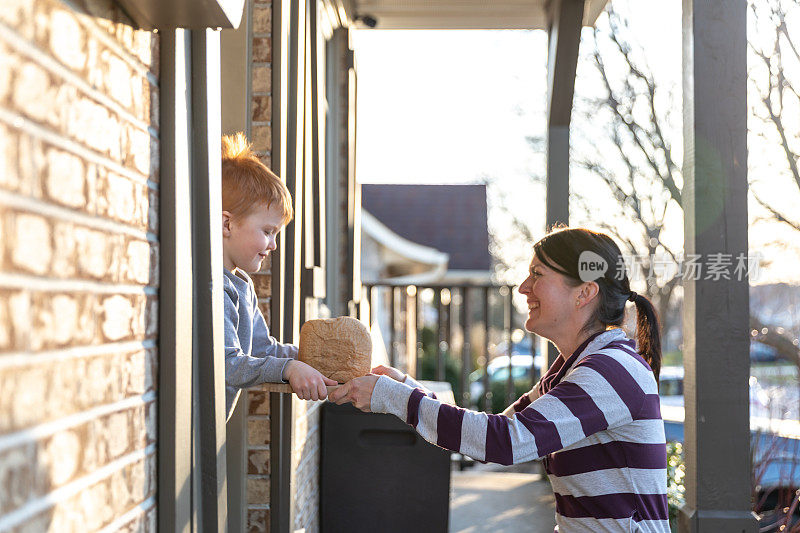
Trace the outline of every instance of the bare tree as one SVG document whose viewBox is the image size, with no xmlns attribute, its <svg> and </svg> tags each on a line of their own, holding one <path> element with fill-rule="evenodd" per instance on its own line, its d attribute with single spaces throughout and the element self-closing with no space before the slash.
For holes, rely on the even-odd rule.
<svg viewBox="0 0 800 533">
<path fill-rule="evenodd" d="M 751 60 L 749 75 L 751 102 L 750 151 L 768 151 L 769 167 L 750 168 L 750 193 L 763 212 L 755 221 L 776 221 L 796 232 L 800 232 L 800 212 L 796 210 L 797 201 L 786 201 L 790 197 L 800 198 L 800 122 L 800 44 L 797 40 L 800 29 L 800 0 L 750 0 L 750 37 L 748 45 Z M 800 356 L 796 340 L 800 332 L 796 322 L 762 316 L 763 322 L 754 316 L 753 332 L 770 331 L 770 338 L 760 334 L 759 339 L 779 350 L 782 357 L 800 366 Z M 774 333 L 784 326 L 791 328 L 786 339 Z M 790 291 L 780 289 L 773 292 L 786 294 Z M 788 243 L 776 243 L 786 249 Z M 764 310 L 767 306 L 762 303 L 758 309 Z"/>
<path fill-rule="evenodd" d="M 797 124 L 797 118 L 800 114 L 800 53 L 796 39 L 800 30 L 800 0 L 759 0 L 750 2 L 752 28 L 749 48 L 754 59 L 750 72 L 751 94 L 759 95 L 752 103 L 752 116 L 761 123 L 762 128 L 755 129 L 751 124 L 751 131 L 769 146 L 778 140 L 782 157 L 777 169 L 779 173 L 787 175 L 800 193 L 800 171 L 797 166 L 800 159 L 800 129 Z M 777 206 L 774 198 L 767 199 L 764 195 L 768 187 L 775 185 L 775 176 L 769 175 L 766 181 L 751 173 L 751 193 L 758 204 L 769 214 L 768 218 L 778 221 L 800 232 L 800 214 L 788 211 Z"/>
<path fill-rule="evenodd" d="M 573 196 L 574 204 L 595 226 L 599 226 L 617 239 L 624 247 L 623 252 L 640 260 L 639 267 L 646 277 L 646 293 L 653 300 L 665 322 L 669 322 L 668 317 L 676 317 L 672 300 L 675 289 L 680 283 L 679 276 L 656 276 L 659 266 L 653 263 L 653 258 L 661 258 L 667 263 L 679 264 L 683 242 L 669 243 L 665 236 L 665 222 L 681 224 L 682 175 L 674 156 L 669 132 L 673 131 L 670 112 L 674 102 L 673 88 L 657 83 L 645 59 L 645 54 L 632 35 L 626 19 L 615 10 L 609 9 L 607 17 L 595 26 L 589 54 L 585 59 L 590 65 L 594 86 L 600 89 L 598 94 L 582 96 L 576 103 L 576 113 L 573 130 L 580 131 L 577 141 L 581 149 L 576 150 L 575 165 L 589 176 L 590 182 L 598 181 L 602 190 L 584 186 Z M 598 199 L 604 197 L 615 206 L 616 216 L 600 219 L 596 216 Z M 604 139 L 596 138 L 599 127 Z M 678 323 L 664 325 L 680 328 L 678 316 Z"/>
</svg>

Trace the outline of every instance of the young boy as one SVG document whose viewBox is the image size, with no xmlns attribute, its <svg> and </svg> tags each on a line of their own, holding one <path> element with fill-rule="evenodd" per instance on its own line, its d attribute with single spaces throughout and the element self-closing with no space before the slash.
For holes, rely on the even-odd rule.
<svg viewBox="0 0 800 533">
<path fill-rule="evenodd" d="M 226 399 L 227 417 L 231 414 L 241 389 L 265 382 L 289 382 L 300 399 L 313 400 L 324 399 L 327 395 L 326 385 L 336 385 L 335 381 L 329 379 L 310 366 L 296 360 L 298 349 L 295 345 L 278 343 L 270 334 L 263 316 L 258 306 L 254 285 L 248 274 L 260 270 L 262 262 L 276 247 L 276 235 L 292 218 L 291 196 L 283 182 L 257 159 L 242 133 L 222 138 L 222 222 L 224 269 Z"/>
</svg>

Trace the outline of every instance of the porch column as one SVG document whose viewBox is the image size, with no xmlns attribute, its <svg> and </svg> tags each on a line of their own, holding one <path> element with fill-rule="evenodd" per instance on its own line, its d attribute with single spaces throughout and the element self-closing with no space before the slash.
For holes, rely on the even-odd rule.
<svg viewBox="0 0 800 533">
<path fill-rule="evenodd" d="M 548 17 L 548 60 L 547 64 L 548 86 L 547 116 L 548 120 L 547 140 L 546 213 L 546 223 L 547 227 L 560 222 L 568 225 L 569 217 L 569 130 L 572 107 L 578 53 L 584 8 L 584 0 L 554 0 L 549 4 Z"/>
<path fill-rule="evenodd" d="M 218 215 L 222 212 L 221 197 L 221 167 L 217 154 L 221 153 L 220 35 L 218 30 L 192 30 L 191 42 L 192 80 L 191 89 L 193 146 L 192 151 L 192 177 L 191 181 L 194 297 L 194 346 L 193 353 L 196 371 L 193 399 L 196 408 L 193 414 L 197 424 L 195 433 L 196 459 L 200 466 L 200 474 L 195 491 L 200 533 L 225 530 L 227 519 L 226 452 L 226 426 L 222 270 L 222 238 Z"/>
<path fill-rule="evenodd" d="M 252 48 L 253 34 L 252 21 L 253 1 L 247 1 L 245 6 L 239 27 L 235 29 L 223 29 L 220 33 L 220 63 L 221 127 L 223 136 L 243 132 L 248 139 L 253 140 L 251 102 L 253 89 L 251 80 Z M 247 530 L 248 509 L 246 484 L 248 476 L 247 409 L 249 391 L 244 390 L 225 425 L 226 440 L 227 498 L 228 505 L 227 530 L 232 533 L 236 533 Z M 258 286 L 258 276 L 269 276 L 269 273 L 250 274 Z M 262 86 L 255 90 L 263 90 Z"/>
<path fill-rule="evenodd" d="M 742 532 L 757 531 L 757 521 L 750 511 L 749 350 L 749 303 L 747 278 L 739 279 L 731 272 L 731 279 L 708 280 L 702 271 L 699 279 L 685 281 L 684 320 L 686 503 L 679 516 L 681 532 Z M 686 254 L 701 254 L 701 264 L 707 264 L 710 254 L 725 254 L 736 264 L 737 255 L 747 254 L 746 43 L 746 2 L 723 0 L 683 0 L 684 201 Z"/>
<path fill-rule="evenodd" d="M 581 30 L 584 10 L 584 0 L 551 0 L 548 9 L 548 52 L 547 71 L 548 93 L 547 97 L 546 184 L 546 229 L 558 223 L 569 224 L 569 131 Z M 545 339 L 541 339 L 541 352 L 546 356 L 545 369 L 559 355 L 554 345 Z"/>
<path fill-rule="evenodd" d="M 193 269 L 191 179 L 192 136 L 191 131 L 191 35 L 188 30 L 174 29 L 161 32 L 160 49 L 160 216 L 159 227 L 160 247 L 158 411 L 158 530 L 179 533 L 192 533 L 195 510 L 192 500 L 192 481 L 201 477 L 199 467 L 192 462 L 193 363 L 191 355 L 193 334 Z"/>
</svg>

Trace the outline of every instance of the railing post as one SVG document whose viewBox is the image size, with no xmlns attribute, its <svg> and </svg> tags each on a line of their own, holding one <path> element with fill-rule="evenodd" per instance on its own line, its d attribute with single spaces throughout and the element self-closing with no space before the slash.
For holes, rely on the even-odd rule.
<svg viewBox="0 0 800 533">
<path fill-rule="evenodd" d="M 484 372 L 483 376 L 484 392 L 484 411 L 488 413 L 492 413 L 491 406 L 491 401 L 492 395 L 488 371 L 489 360 L 490 324 L 489 287 L 483 287 L 483 303 L 484 325 Z"/>
<path fill-rule="evenodd" d="M 513 337 L 512 333 L 513 323 L 513 299 L 512 286 L 506 286 L 501 289 L 506 289 L 503 293 L 505 299 L 504 312 L 504 334 L 506 342 L 508 359 L 508 375 L 506 395 L 506 405 L 510 405 L 516 400 L 515 393 L 512 358 L 513 360 L 513 348 L 512 343 Z"/>
<path fill-rule="evenodd" d="M 420 363 L 422 360 L 423 349 L 422 342 L 422 327 L 424 326 L 423 315 L 424 311 L 422 305 L 422 292 L 425 287 L 417 287 L 417 296 L 414 302 L 414 318 L 417 328 L 417 362 L 415 366 L 415 372 L 411 377 L 416 378 L 420 375 L 416 371 L 419 367 Z"/>
<path fill-rule="evenodd" d="M 368 327 L 371 331 L 373 321 L 373 317 L 372 296 L 373 284 L 368 284 L 370 285 L 366 285 L 366 297 L 368 309 Z"/>
<path fill-rule="evenodd" d="M 451 340 L 451 309 L 452 295 L 450 289 L 446 287 L 441 289 L 442 298 L 441 298 L 443 314 L 442 319 L 442 336 L 444 341 L 440 346 L 440 354 L 441 364 L 440 366 L 441 376 L 438 381 L 447 381 L 447 361 L 450 356 Z"/>
<path fill-rule="evenodd" d="M 406 296 L 406 318 L 405 322 L 406 334 L 406 373 L 416 378 L 417 370 L 417 332 L 418 290 L 416 286 L 412 285 L 407 287 L 405 292 Z"/>
<path fill-rule="evenodd" d="M 389 304 L 390 308 L 390 329 L 389 356 L 389 364 L 394 367 L 396 364 L 395 352 L 396 336 L 396 327 L 395 296 L 395 286 L 389 286 L 388 288 L 390 292 Z"/>
<path fill-rule="evenodd" d="M 461 308 L 461 325 L 463 338 L 462 349 L 461 382 L 461 405 L 465 407 L 469 405 L 470 400 L 469 383 L 468 375 L 471 369 L 471 345 L 470 341 L 469 294 L 469 288 L 465 286 L 461 288 L 462 307 Z"/>
<path fill-rule="evenodd" d="M 436 380 L 442 381 L 444 377 L 444 362 L 443 353 L 441 349 L 442 339 L 442 322 L 443 308 L 440 287 L 434 288 L 434 304 L 437 310 L 436 337 L 436 375 Z"/>
</svg>

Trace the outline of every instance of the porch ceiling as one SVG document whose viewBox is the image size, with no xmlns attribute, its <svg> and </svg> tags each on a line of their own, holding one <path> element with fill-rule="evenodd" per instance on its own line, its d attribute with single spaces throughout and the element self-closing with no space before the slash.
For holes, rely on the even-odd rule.
<svg viewBox="0 0 800 533">
<path fill-rule="evenodd" d="M 373 17 L 377 22 L 376 29 L 547 29 L 547 6 L 550 0 L 353 0 L 356 15 Z M 583 19 L 583 26 L 593 26 L 596 20 L 609 0 L 586 0 Z"/>
</svg>

